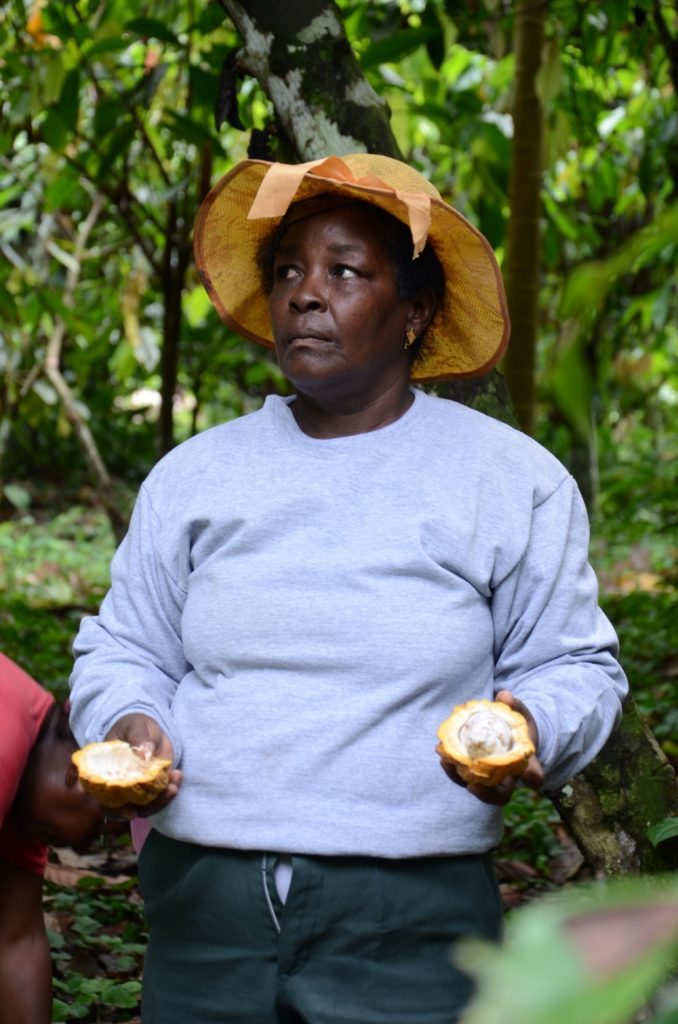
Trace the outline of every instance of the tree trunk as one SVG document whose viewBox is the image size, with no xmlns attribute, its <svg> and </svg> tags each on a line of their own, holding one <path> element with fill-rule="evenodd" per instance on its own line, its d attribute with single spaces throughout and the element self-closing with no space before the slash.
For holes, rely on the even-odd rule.
<svg viewBox="0 0 678 1024">
<path fill-rule="evenodd" d="M 273 3 L 268 0 L 220 0 L 243 38 L 244 50 L 240 57 L 240 65 L 256 78 L 273 103 L 280 123 L 302 162 L 333 154 L 340 155 L 352 152 L 374 152 L 398 158 L 400 153 L 389 123 L 389 113 L 386 103 L 379 98 L 365 78 L 351 49 L 336 5 L 330 0 L 291 0 L 285 3 Z"/>
<path fill-rule="evenodd" d="M 455 380 L 436 385 L 434 390 L 436 394 L 456 401 L 518 428 L 519 424 L 512 405 L 505 376 L 498 369 L 494 369 L 482 377 Z"/>
<path fill-rule="evenodd" d="M 535 380 L 535 362 L 541 258 L 541 236 L 540 227 L 541 205 L 543 127 L 543 110 L 536 88 L 536 78 L 541 65 L 547 7 L 546 0 L 518 0 L 515 9 L 515 44 L 516 66 L 513 118 L 514 128 L 509 186 L 510 214 L 507 245 L 508 258 L 507 297 L 512 326 L 511 341 L 503 364 L 517 417 L 523 430 L 532 435 L 534 426 Z"/>
<path fill-rule="evenodd" d="M 176 201 L 170 202 L 166 231 L 166 246 L 164 254 L 161 280 L 163 296 L 163 343 L 161 361 L 161 404 L 159 426 L 159 446 L 161 457 L 174 446 L 173 417 L 174 398 L 176 391 L 179 361 L 179 345 L 181 330 L 181 303 L 186 271 L 190 261 L 190 247 L 185 236 L 185 230 L 179 226 Z"/>
<path fill-rule="evenodd" d="M 622 722 L 599 755 L 583 773 L 573 779 L 557 793 L 548 794 L 583 853 L 587 862 L 600 875 L 611 875 L 664 872 L 678 868 L 678 838 L 667 840 L 654 847 L 647 837 L 647 826 L 678 815 L 678 778 L 637 709 L 633 699 L 626 700 Z"/>
</svg>

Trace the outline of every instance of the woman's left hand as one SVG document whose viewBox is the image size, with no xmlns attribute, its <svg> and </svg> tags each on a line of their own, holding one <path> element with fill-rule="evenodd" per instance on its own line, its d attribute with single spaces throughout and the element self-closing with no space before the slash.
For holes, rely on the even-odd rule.
<svg viewBox="0 0 678 1024">
<path fill-rule="evenodd" d="M 542 766 L 535 752 L 530 756 L 527 766 L 520 776 L 510 775 L 497 785 L 492 787 L 475 784 L 467 784 L 460 776 L 452 761 L 441 757 L 441 766 L 449 778 L 457 784 L 465 788 L 472 794 L 485 803 L 502 807 L 510 800 L 519 777 L 529 788 L 539 789 L 545 780 Z M 529 734 L 536 751 L 538 744 L 538 728 L 527 707 L 508 690 L 500 690 L 495 699 L 505 704 L 521 714 L 527 721 Z"/>
</svg>

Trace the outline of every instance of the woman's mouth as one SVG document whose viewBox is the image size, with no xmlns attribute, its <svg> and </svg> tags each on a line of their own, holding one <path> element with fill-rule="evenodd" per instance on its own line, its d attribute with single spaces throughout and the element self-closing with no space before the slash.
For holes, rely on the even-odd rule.
<svg viewBox="0 0 678 1024">
<path fill-rule="evenodd" d="M 329 338 L 319 333 L 311 332 L 305 332 L 305 333 L 292 336 L 287 342 L 287 348 L 296 347 L 311 347 L 327 345 L 332 343 Z"/>
</svg>

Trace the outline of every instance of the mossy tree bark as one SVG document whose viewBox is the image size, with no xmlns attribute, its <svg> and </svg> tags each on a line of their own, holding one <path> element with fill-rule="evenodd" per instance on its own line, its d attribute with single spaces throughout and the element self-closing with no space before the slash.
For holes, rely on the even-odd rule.
<svg viewBox="0 0 678 1024">
<path fill-rule="evenodd" d="M 538 72 L 541 66 L 547 8 L 546 0 L 518 0 L 515 6 L 515 56 L 516 64 L 513 115 L 514 132 L 512 144 L 509 186 L 509 200 L 507 296 L 512 325 L 511 341 L 503 364 L 515 410 L 522 429 L 531 434 L 534 426 L 535 384 L 535 358 L 538 317 L 538 302 L 541 262 L 541 188 L 542 182 L 543 112 L 536 85 Z"/>
<path fill-rule="evenodd" d="M 678 869 L 678 838 L 666 840 L 654 847 L 647 836 L 647 826 L 678 815 L 678 778 L 631 698 L 625 703 L 621 724 L 599 755 L 584 772 L 570 781 L 560 792 L 549 795 L 589 864 L 597 874 L 610 875 L 663 872 Z"/>
<path fill-rule="evenodd" d="M 353 53 L 336 5 L 330 0 L 291 0 L 285 3 L 272 3 L 268 0 L 219 0 L 243 38 L 244 48 L 239 58 L 241 67 L 256 78 L 274 105 L 277 117 L 299 160 L 304 161 L 353 152 L 376 152 L 399 158 L 401 154 L 390 126 L 388 107 L 367 81 Z"/>
</svg>

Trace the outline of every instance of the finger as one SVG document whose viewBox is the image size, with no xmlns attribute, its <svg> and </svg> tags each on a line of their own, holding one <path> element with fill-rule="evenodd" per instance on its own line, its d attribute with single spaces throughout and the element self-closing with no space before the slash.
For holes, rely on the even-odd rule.
<svg viewBox="0 0 678 1024">
<path fill-rule="evenodd" d="M 440 762 L 443 770 L 451 781 L 465 789 L 478 799 L 487 804 L 497 806 L 502 806 L 510 800 L 515 784 L 515 779 L 511 778 L 496 786 L 485 786 L 475 783 L 468 784 L 454 767 L 454 763 L 441 758 Z"/>
<path fill-rule="evenodd" d="M 506 689 L 498 691 L 495 699 L 500 702 L 504 703 L 513 709 L 518 711 L 526 717 L 531 717 L 529 711 L 518 698 L 514 696 L 512 692 Z"/>
<path fill-rule="evenodd" d="M 178 792 L 178 788 L 175 784 L 170 784 L 160 797 L 151 803 L 142 807 L 137 808 L 137 814 L 139 817 L 146 818 L 150 817 L 162 810 L 174 799 Z"/>
<path fill-rule="evenodd" d="M 465 788 L 466 788 L 466 782 L 459 775 L 453 764 L 449 763 L 442 758 L 440 760 L 440 764 L 443 770 L 449 779 L 456 784 Z"/>
<path fill-rule="evenodd" d="M 524 772 L 521 777 L 524 784 L 533 789 L 538 789 L 544 784 L 544 772 L 543 767 L 536 755 L 532 755 Z"/>
<path fill-rule="evenodd" d="M 145 818 L 151 816 L 164 808 L 176 797 L 182 782 L 182 772 L 174 768 L 170 774 L 170 779 L 166 788 L 152 803 L 136 809 L 138 816 Z"/>
<path fill-rule="evenodd" d="M 468 786 L 468 791 L 478 799 L 487 804 L 495 806 L 503 806 L 508 803 L 515 787 L 515 777 L 509 777 L 501 783 L 495 786 L 485 786 L 478 784 L 472 784 Z"/>
<path fill-rule="evenodd" d="M 514 710 L 521 714 L 527 720 L 530 737 L 535 746 L 538 746 L 539 736 L 537 725 L 528 707 L 508 690 L 504 689 L 497 692 L 496 696 L 496 700 L 506 704 Z"/>
<path fill-rule="evenodd" d="M 145 739 L 138 742 L 130 741 L 130 746 L 137 756 L 144 760 L 148 760 L 155 754 L 155 745 L 150 739 Z"/>
</svg>

